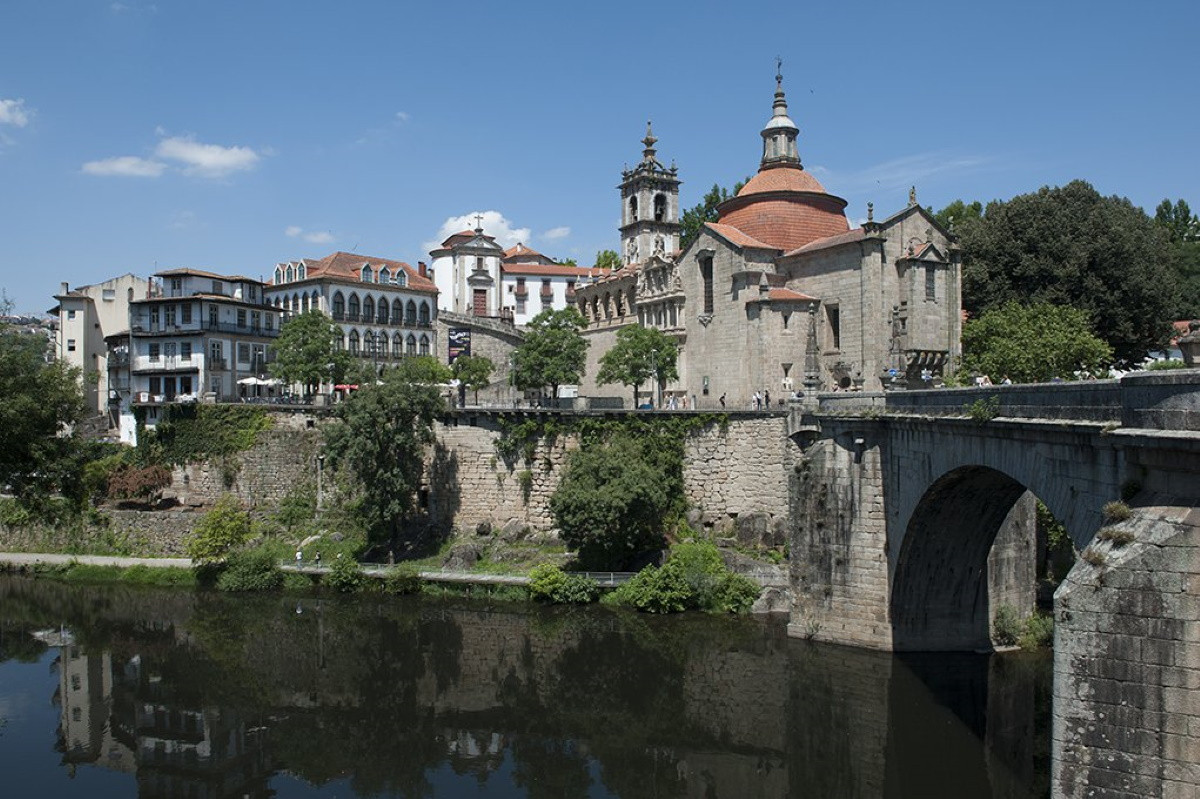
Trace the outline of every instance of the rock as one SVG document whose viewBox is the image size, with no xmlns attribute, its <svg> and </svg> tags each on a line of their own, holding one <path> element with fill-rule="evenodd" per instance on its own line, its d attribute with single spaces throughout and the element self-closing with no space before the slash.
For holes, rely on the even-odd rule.
<svg viewBox="0 0 1200 799">
<path fill-rule="evenodd" d="M 791 599 L 789 592 L 779 588 L 770 587 L 764 589 L 751 608 L 751 613 L 755 614 L 790 613 Z"/>
<path fill-rule="evenodd" d="M 452 548 L 442 564 L 443 569 L 449 571 L 468 571 L 474 567 L 480 559 L 482 554 L 481 550 L 475 543 L 458 544 Z"/>
<path fill-rule="evenodd" d="M 703 527 L 704 517 L 704 512 L 698 508 L 690 508 L 685 515 L 685 520 L 688 526 L 694 530 L 700 531 Z"/>
<path fill-rule="evenodd" d="M 500 529 L 499 536 L 506 541 L 513 541 L 520 540 L 525 537 L 528 531 L 528 526 L 524 521 L 516 519 L 509 519 Z"/>
<path fill-rule="evenodd" d="M 491 521 L 483 521 L 476 525 L 475 534 L 482 537 L 490 536 L 493 533 Z"/>
<path fill-rule="evenodd" d="M 762 544 L 768 537 L 770 518 L 768 514 L 761 512 L 739 514 L 736 523 L 736 533 L 739 543 L 744 546 L 756 546 Z"/>
</svg>

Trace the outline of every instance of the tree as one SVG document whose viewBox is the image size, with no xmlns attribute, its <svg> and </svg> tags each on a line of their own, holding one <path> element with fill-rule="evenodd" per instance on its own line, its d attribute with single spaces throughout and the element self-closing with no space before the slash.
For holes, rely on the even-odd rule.
<svg viewBox="0 0 1200 799">
<path fill-rule="evenodd" d="M 1179 243 L 1195 240 L 1200 237 L 1200 220 L 1192 213 L 1186 201 L 1181 199 L 1173 204 L 1169 199 L 1165 199 L 1156 207 L 1155 222 L 1165 230 L 1173 243 Z"/>
<path fill-rule="evenodd" d="M 1094 376 L 1106 374 L 1112 358 L 1112 348 L 1089 330 L 1088 314 L 1081 309 L 1045 304 L 1027 306 L 1010 302 L 967 322 L 963 329 L 964 371 L 990 375 L 995 380 L 1005 376 L 1016 382 L 1044 382 L 1056 377 L 1070 381 L 1083 371 Z"/>
<path fill-rule="evenodd" d="M 609 249 L 605 249 L 597 252 L 595 262 L 595 267 L 599 269 L 607 269 L 612 270 L 619 269 L 622 265 L 621 256 L 616 251 Z"/>
<path fill-rule="evenodd" d="M 490 385 L 490 379 L 495 366 L 489 358 L 482 356 L 459 355 L 451 366 L 453 375 L 467 389 L 475 392 L 475 401 L 478 405 L 478 391 Z"/>
<path fill-rule="evenodd" d="M 514 350 L 514 383 L 520 390 L 551 388 L 552 397 L 557 398 L 559 385 L 579 383 L 585 372 L 587 343 L 580 332 L 587 323 L 577 309 L 570 307 L 564 309 L 542 311 L 528 325 L 524 342 Z"/>
<path fill-rule="evenodd" d="M 327 450 L 332 468 L 347 468 L 359 492 L 359 510 L 373 539 L 382 540 L 397 534 L 402 520 L 412 509 L 423 472 L 425 449 L 434 442 L 433 421 L 445 407 L 439 386 L 449 371 L 427 355 L 403 360 L 396 368 L 386 370 L 378 384 L 366 384 L 338 407 L 338 416 L 342 423 L 327 430 Z"/>
<path fill-rule="evenodd" d="M 634 388 L 634 408 L 638 407 L 639 387 L 649 379 L 654 379 L 660 389 L 667 380 L 678 378 L 676 369 L 678 348 L 675 342 L 656 328 L 649 328 L 636 323 L 618 330 L 615 345 L 601 357 L 597 380 L 599 384 L 620 383 Z"/>
<path fill-rule="evenodd" d="M 680 249 L 685 250 L 698 236 L 706 222 L 714 222 L 718 220 L 717 205 L 737 195 L 748 179 L 735 183 L 732 193 L 716 184 L 712 188 L 704 197 L 701 202 L 692 208 L 685 211 L 681 219 L 681 230 Z"/>
<path fill-rule="evenodd" d="M 199 522 L 192 533 L 185 539 L 185 553 L 198 564 L 210 564 L 223 561 L 231 551 L 245 543 L 251 536 L 252 526 L 250 516 L 242 507 L 238 499 L 231 494 L 224 494 Z"/>
<path fill-rule="evenodd" d="M 624 567 L 639 553 L 662 546 L 664 529 L 672 515 L 683 510 L 683 486 L 679 464 L 667 462 L 669 447 L 657 446 L 653 436 L 639 439 L 623 434 L 606 443 L 596 443 L 572 454 L 560 485 L 550 499 L 550 508 L 563 540 L 571 548 L 577 550 L 580 562 L 585 568 L 614 569 Z"/>
<path fill-rule="evenodd" d="M 59 491 L 75 499 L 82 499 L 82 445 L 71 429 L 84 417 L 85 409 L 78 371 L 61 362 L 46 363 L 46 339 L 39 336 L 23 334 L 6 325 L 0 325 L 0 474 L 0 484 L 23 500 L 43 497 L 54 491 Z"/>
<path fill-rule="evenodd" d="M 576 259 L 569 257 L 567 258 L 558 260 L 557 263 L 560 265 L 578 266 Z"/>
<path fill-rule="evenodd" d="M 1169 236 L 1173 253 L 1173 263 L 1181 283 L 1181 316 L 1190 319 L 1200 317 L 1200 220 L 1191 212 L 1187 202 L 1181 199 L 1174 203 L 1165 198 L 1156 209 L 1155 222 Z"/>
<path fill-rule="evenodd" d="M 340 327 L 332 322 L 323 312 L 313 309 L 289 318 L 281 327 L 279 336 L 274 344 L 275 361 L 270 364 L 271 374 L 288 383 L 299 383 L 304 385 L 306 394 L 314 394 L 322 382 L 338 383 L 342 381 L 351 364 L 351 355 L 337 347 L 342 335 Z"/>
<path fill-rule="evenodd" d="M 927 210 L 944 229 L 952 231 L 962 224 L 977 221 L 983 217 L 983 204 L 977 200 L 968 204 L 957 198 L 940 211 L 934 212 L 931 206 Z"/>
<path fill-rule="evenodd" d="M 1075 181 L 1062 187 L 1047 188 L 1003 202 L 989 202 L 983 217 L 956 227 L 964 252 L 963 294 L 965 307 L 974 317 L 1013 301 L 1028 305 L 1042 303 L 1079 308 L 1085 312 L 1090 327 L 1112 347 L 1117 361 L 1124 364 L 1141 362 L 1149 351 L 1161 349 L 1170 336 L 1170 324 L 1179 313 L 1179 277 L 1173 267 L 1168 237 L 1144 212 L 1122 197 L 1103 197 L 1085 181 Z"/>
</svg>

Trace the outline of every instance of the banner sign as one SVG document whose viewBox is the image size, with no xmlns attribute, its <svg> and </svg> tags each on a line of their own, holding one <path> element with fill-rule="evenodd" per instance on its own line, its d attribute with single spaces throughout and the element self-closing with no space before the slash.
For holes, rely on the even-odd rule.
<svg viewBox="0 0 1200 799">
<path fill-rule="evenodd" d="M 471 353 L 471 330 L 468 328 L 450 328 L 448 332 L 449 354 L 448 361 L 452 364 L 461 355 L 469 356 Z"/>
</svg>

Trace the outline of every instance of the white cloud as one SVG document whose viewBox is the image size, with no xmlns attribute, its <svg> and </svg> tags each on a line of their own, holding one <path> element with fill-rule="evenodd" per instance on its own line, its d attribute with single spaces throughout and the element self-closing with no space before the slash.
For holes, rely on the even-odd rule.
<svg viewBox="0 0 1200 799">
<path fill-rule="evenodd" d="M 319 244 L 326 244 L 331 243 L 335 240 L 331 233 L 327 231 L 306 231 L 302 228 L 298 226 L 292 225 L 285 228 L 285 235 L 294 238 L 299 238 L 307 242 Z"/>
<path fill-rule="evenodd" d="M 164 163 L 132 156 L 121 156 L 101 160 L 86 162 L 81 168 L 84 173 L 97 176 L 147 177 L 156 178 L 160 176 L 167 167 Z"/>
<path fill-rule="evenodd" d="M 481 226 L 486 235 L 493 236 L 498 244 L 506 249 L 518 243 L 531 242 L 531 228 L 515 228 L 499 211 L 487 210 L 447 218 L 438 231 L 436 239 L 424 242 L 423 246 L 426 251 L 437 249 L 445 239 L 454 234 Z M 477 223 L 477 216 L 481 218 Z"/>
<path fill-rule="evenodd" d="M 24 105 L 24 99 L 0 99 L 0 124 L 9 125 L 20 128 L 27 125 L 32 112 L 27 110 Z"/>
<path fill-rule="evenodd" d="M 551 241 L 568 237 L 571 232 L 571 228 L 567 226 L 559 226 L 544 232 L 540 235 L 540 239 Z"/>
<path fill-rule="evenodd" d="M 395 115 L 395 120 L 397 124 L 405 123 L 409 121 L 411 117 L 407 112 L 402 111 L 398 111 Z"/>
<path fill-rule="evenodd" d="M 253 169 L 261 158 L 252 148 L 235 146 L 229 147 L 198 142 L 190 137 L 172 137 L 161 140 L 154 152 L 157 157 L 176 161 L 183 165 L 183 174 L 211 178 L 224 177 L 234 172 Z"/>
</svg>

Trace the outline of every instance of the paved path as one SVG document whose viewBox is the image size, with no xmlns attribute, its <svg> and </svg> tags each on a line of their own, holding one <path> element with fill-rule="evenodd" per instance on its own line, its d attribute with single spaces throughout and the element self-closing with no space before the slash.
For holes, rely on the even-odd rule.
<svg viewBox="0 0 1200 799">
<path fill-rule="evenodd" d="M 185 558 L 145 558 L 47 553 L 0 553 L 0 564 L 23 565 L 48 564 L 68 564 L 74 562 L 91 565 L 116 566 L 126 568 L 139 565 L 163 568 L 192 568 L 192 560 Z"/>
</svg>

